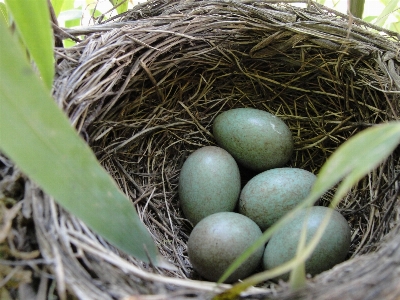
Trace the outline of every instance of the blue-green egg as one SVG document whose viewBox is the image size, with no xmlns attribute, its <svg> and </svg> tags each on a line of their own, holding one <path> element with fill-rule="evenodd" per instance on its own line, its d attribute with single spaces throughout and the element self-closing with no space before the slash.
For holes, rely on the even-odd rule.
<svg viewBox="0 0 400 300">
<path fill-rule="evenodd" d="M 237 203 L 240 192 L 241 185 L 239 168 L 233 157 L 225 150 L 219 147 L 213 146 L 207 146 L 194 151 L 186 160 L 181 169 L 179 177 L 179 197 L 182 210 L 187 219 L 194 225 L 198 223 L 203 218 L 214 213 L 220 212 L 233 211 Z"/>
<path fill-rule="evenodd" d="M 308 196 L 316 179 L 315 175 L 309 171 L 297 168 L 277 168 L 262 172 L 251 179 L 247 183 L 242 189 L 239 200 L 239 212 L 256 222 L 263 231 L 272 225 L 293 208 Z"/>
<path fill-rule="evenodd" d="M 217 281 L 234 261 L 238 257 L 259 238 L 261 237 L 262 233 L 258 226 L 250 219 L 240 214 L 232 212 L 220 212 L 209 216 L 201 220 L 194 228 L 190 235 L 188 242 L 188 253 L 189 259 L 194 269 L 204 278 L 211 281 Z M 225 282 L 233 282 L 247 277 L 260 265 L 264 249 L 263 245 L 255 251 L 243 264 L 232 273 Z"/>
<path fill-rule="evenodd" d="M 213 134 L 219 146 L 227 150 L 239 163 L 245 167 L 255 171 L 263 171 L 284 166 L 289 160 L 293 151 L 293 141 L 292 134 L 288 126 L 278 117 L 265 111 L 252 108 L 238 108 L 225 111 L 216 117 L 213 124 Z"/>
<path fill-rule="evenodd" d="M 349 251 L 351 240 L 351 230 L 345 218 L 338 212 L 330 208 L 318 206 L 314 206 L 309 208 L 300 210 L 289 222 L 279 229 L 271 238 L 266 246 L 263 258 L 263 263 L 264 269 L 268 270 L 276 267 L 286 262 L 295 257 L 302 229 L 306 228 L 306 244 L 310 241 L 329 213 L 331 213 L 330 219 L 319 243 L 309 258 L 305 261 L 305 267 L 306 273 L 313 276 L 330 269 L 337 264 L 344 261 Z M 285 280 L 289 279 L 289 273 L 287 273 L 277 278 Z"/>
</svg>

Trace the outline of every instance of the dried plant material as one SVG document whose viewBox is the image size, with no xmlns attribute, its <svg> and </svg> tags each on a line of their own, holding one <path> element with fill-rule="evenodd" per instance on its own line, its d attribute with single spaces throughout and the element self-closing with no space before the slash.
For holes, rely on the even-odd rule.
<svg viewBox="0 0 400 300">
<path fill-rule="evenodd" d="M 101 299 L 124 298 L 163 299 L 166 295 L 175 299 L 208 299 L 230 286 L 204 282 L 194 273 L 188 259 L 186 244 L 192 227 L 181 212 L 177 190 L 180 168 L 189 154 L 200 147 L 215 144 L 211 128 L 214 119 L 220 112 L 237 107 L 253 107 L 267 111 L 283 119 L 294 136 L 295 152 L 288 166 L 303 168 L 316 174 L 322 165 L 338 146 L 356 133 L 375 124 L 399 119 L 400 103 L 398 78 L 400 74 L 399 35 L 353 18 L 350 30 L 346 16 L 312 3 L 303 8 L 276 1 L 166 1 L 157 0 L 145 3 L 109 21 L 89 27 L 64 30 L 83 41 L 70 49 L 56 49 L 57 68 L 53 94 L 57 102 L 92 148 L 105 169 L 112 175 L 123 192 L 130 197 L 164 257 L 175 269 L 159 269 L 125 256 L 92 232 L 81 222 L 56 205 L 52 199 L 37 189 L 32 188 L 32 206 L 38 240 L 43 258 L 50 263 L 61 292 L 67 289 L 82 298 Z M 356 282 L 368 282 L 371 277 L 363 272 L 367 260 L 374 267 L 381 266 L 395 274 L 400 268 L 394 244 L 399 235 L 399 154 L 398 149 L 384 163 L 360 181 L 341 203 L 339 209 L 352 227 L 352 243 L 348 261 L 308 282 L 307 293 L 323 299 L 325 293 L 332 299 L 342 298 L 353 283 L 359 300 L 368 292 L 363 284 L 359 290 Z M 293 297 L 287 286 L 265 282 L 264 286 L 244 292 L 246 297 Z M 397 278 L 387 276 L 385 288 L 392 296 L 398 291 Z M 320 200 L 320 205 L 328 205 L 334 188 Z M 392 238 L 383 243 L 382 238 L 390 232 Z M 252 175 L 243 174 L 243 185 Z M 385 258 L 390 248 L 392 263 Z"/>
<path fill-rule="evenodd" d="M 0 202 L 0 218 L 1 222 L 0 231 L 0 243 L 3 243 L 9 234 L 10 231 L 12 226 L 12 222 L 20 210 L 21 208 L 22 202 L 19 202 L 13 206 L 9 209 L 6 208 L 3 202 Z"/>
<path fill-rule="evenodd" d="M 0 264 L 0 289 L 4 287 L 5 286 L 10 289 L 11 288 L 16 287 L 23 283 L 31 283 L 32 273 L 31 271 L 24 270 L 20 267 L 14 267 L 5 266 Z"/>
</svg>

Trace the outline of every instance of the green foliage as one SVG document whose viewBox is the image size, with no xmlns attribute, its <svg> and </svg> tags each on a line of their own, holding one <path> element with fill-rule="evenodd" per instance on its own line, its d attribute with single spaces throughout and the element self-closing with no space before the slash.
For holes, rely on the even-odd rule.
<svg viewBox="0 0 400 300">
<path fill-rule="evenodd" d="M 301 261 L 292 271 L 290 274 L 290 285 L 292 289 L 296 289 L 300 288 L 304 286 L 306 281 L 305 262 Z M 307 223 L 305 222 L 304 222 L 302 231 L 301 232 L 300 239 L 298 244 L 298 248 L 296 252 L 296 259 L 301 260 L 300 256 L 304 253 L 306 244 L 306 234 L 307 226 L 306 228 Z"/>
<path fill-rule="evenodd" d="M 66 39 L 64 40 L 63 41 L 63 46 L 66 48 L 72 47 L 77 44 L 76 43 L 76 42 L 71 39 Z"/>
<path fill-rule="evenodd" d="M 44 83 L 46 87 L 50 90 L 52 86 L 54 75 L 53 41 L 49 12 L 46 0 L 27 1 L 23 0 L 6 0 L 6 4 L 12 16 L 19 34 L 30 55 L 34 61 L 38 69 Z"/>
<path fill-rule="evenodd" d="M 384 26 L 390 14 L 395 12 L 395 10 L 399 11 L 399 5 L 400 1 L 398 0 L 382 0 L 382 1 L 385 5 L 385 6 L 383 10 L 379 16 L 377 18 L 375 25 L 380 26 Z"/>
<path fill-rule="evenodd" d="M 68 28 L 69 28 L 81 25 L 80 23 L 82 18 L 82 8 L 81 6 L 77 7 L 75 7 L 75 1 L 73 0 L 62 0 L 63 4 L 62 9 L 58 15 L 58 19 L 61 27 L 62 26 Z"/>
<path fill-rule="evenodd" d="M 129 2 L 127 1 L 129 0 L 109 0 L 114 7 L 116 7 L 116 10 L 118 14 L 122 13 L 127 11 Z"/>
<path fill-rule="evenodd" d="M 122 250 L 146 262 L 150 260 L 156 265 L 160 265 L 155 244 L 146 228 L 141 222 L 134 207 L 119 189 L 108 173 L 102 168 L 91 150 L 72 127 L 67 118 L 58 107 L 50 95 L 49 89 L 45 87 L 26 59 L 22 50 L 12 36 L 5 23 L 0 19 L 0 126 L 1 130 L 0 139 L 0 149 L 18 165 L 20 169 L 39 185 L 44 191 L 51 195 L 67 210 L 78 217 L 97 233 Z M 13 8 L 13 14 L 23 16 L 23 6 Z M 41 23 L 37 26 L 32 22 L 31 27 L 35 29 L 41 28 Z M 26 36 L 25 26 L 20 26 L 22 34 Z M 48 30 L 48 26 L 43 26 L 43 30 Z M 17 25 L 21 18 L 16 18 Z M 32 17 L 33 22 L 39 21 Z M 26 2 L 39 3 L 35 1 Z"/>
<path fill-rule="evenodd" d="M 74 8 L 66 10 L 65 10 L 60 13 L 59 18 L 65 22 L 65 27 L 69 28 L 77 26 L 79 27 L 82 16 L 82 10 L 78 9 L 72 9 Z"/>
<path fill-rule="evenodd" d="M 0 2 L 0 19 L 2 19 L 2 20 L 5 24 L 9 25 L 9 21 L 7 8 L 5 4 L 5 3 Z"/>
<path fill-rule="evenodd" d="M 349 10 L 353 16 L 357 17 L 358 18 L 362 18 L 363 16 L 364 7 L 365 3 L 365 0 L 350 0 L 350 5 Z"/>
<path fill-rule="evenodd" d="M 395 32 L 400 32 L 400 0 L 380 0 L 385 5 L 381 12 L 377 11 L 378 15 L 367 16 L 363 18 L 365 22 L 369 22 L 387 29 L 391 30 Z"/>
<path fill-rule="evenodd" d="M 304 201 L 275 224 L 264 232 L 263 236 L 256 243 L 251 246 L 239 257 L 235 261 L 224 274 L 218 282 L 222 282 L 254 252 L 257 248 L 266 243 L 275 231 L 281 226 L 288 222 L 299 209 L 312 205 L 316 201 L 327 191 L 333 187 L 342 180 L 331 202 L 331 207 L 335 207 L 345 195 L 362 177 L 375 168 L 385 159 L 389 156 L 400 143 L 400 122 L 392 122 L 374 126 L 359 133 L 351 138 L 340 146 L 332 155 L 322 167 L 316 181 L 310 194 Z M 235 295 L 248 287 L 282 274 L 292 270 L 292 288 L 298 288 L 304 280 L 304 262 L 316 247 L 325 227 L 330 219 L 326 219 L 321 226 L 314 237 L 309 244 L 303 247 L 299 247 L 301 250 L 295 258 L 281 266 L 250 277 L 232 288 L 231 290 L 226 292 L 230 296 Z"/>
<path fill-rule="evenodd" d="M 331 202 L 331 207 L 335 208 L 341 200 L 360 179 L 378 166 L 380 162 L 389 156 L 400 142 L 400 122 L 395 122 L 373 127 L 363 131 L 346 142 L 335 151 L 323 167 L 322 167 L 310 197 L 316 200 L 341 180 L 342 180 Z M 298 279 L 300 271 L 304 273 L 304 262 L 302 262 L 292 271 L 291 278 L 295 278 L 291 287 L 297 288 L 299 279 Z M 326 224 L 330 220 L 325 220 Z"/>
<path fill-rule="evenodd" d="M 371 5 L 368 1 L 362 0 L 315 0 L 319 3 L 335 9 L 345 13 L 350 10 L 354 16 L 361 18 L 365 21 L 369 22 L 382 27 L 396 32 L 400 32 L 400 0 L 380 0 L 380 4 L 379 2 L 373 4 L 373 9 L 371 9 Z"/>
<path fill-rule="evenodd" d="M 51 3 L 53 7 L 56 17 L 58 17 L 63 8 L 63 3 L 64 5 L 65 0 L 51 0 Z"/>
<path fill-rule="evenodd" d="M 330 188 L 343 179 L 336 192 L 332 201 L 332 205 L 334 208 L 351 188 L 355 184 L 364 176 L 379 165 L 383 160 L 389 156 L 400 142 L 400 122 L 390 122 L 388 123 L 374 126 L 365 130 L 351 138 L 337 149 L 322 168 L 318 176 L 319 177 L 313 188 L 312 194 L 319 197 L 325 192 L 327 188 Z"/>
</svg>

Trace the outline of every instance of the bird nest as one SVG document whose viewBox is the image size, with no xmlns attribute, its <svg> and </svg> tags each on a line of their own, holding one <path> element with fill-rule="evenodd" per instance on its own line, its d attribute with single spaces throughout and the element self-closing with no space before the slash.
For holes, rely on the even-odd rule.
<svg viewBox="0 0 400 300">
<path fill-rule="evenodd" d="M 267 111 L 283 119 L 294 135 L 295 152 L 287 166 L 303 168 L 316 174 L 330 155 L 351 136 L 373 125 L 399 119 L 400 107 L 400 37 L 394 33 L 348 17 L 314 3 L 297 1 L 293 4 L 273 1 L 168 1 L 156 0 L 137 6 L 132 10 L 111 20 L 88 27 L 59 32 L 61 38 L 70 37 L 79 42 L 69 49 L 57 48 L 55 53 L 57 61 L 54 98 L 95 153 L 100 162 L 130 199 L 150 232 L 160 252 L 175 269 L 161 269 L 137 260 L 120 252 L 55 203 L 53 199 L 25 179 L 25 201 L 31 203 L 23 214 L 32 216 L 35 226 L 35 239 L 39 246 L 42 258 L 40 266 L 50 272 L 60 296 L 70 293 L 81 299 L 208 299 L 229 287 L 203 281 L 192 268 L 187 255 L 187 242 L 192 226 L 181 212 L 177 190 L 180 168 L 189 154 L 200 147 L 215 144 L 211 128 L 214 118 L 224 110 L 241 107 L 253 107 Z M 358 183 L 341 202 L 338 209 L 348 221 L 352 230 L 351 250 L 346 261 L 332 269 L 308 280 L 306 287 L 292 292 L 286 283 L 263 282 L 259 287 L 243 292 L 239 298 L 254 299 L 303 297 L 317 299 L 362 299 L 377 298 L 394 299 L 400 296 L 400 259 L 399 148 L 391 156 Z M 335 188 L 320 199 L 318 205 L 328 205 Z M 253 175 L 243 172 L 243 184 Z"/>
</svg>

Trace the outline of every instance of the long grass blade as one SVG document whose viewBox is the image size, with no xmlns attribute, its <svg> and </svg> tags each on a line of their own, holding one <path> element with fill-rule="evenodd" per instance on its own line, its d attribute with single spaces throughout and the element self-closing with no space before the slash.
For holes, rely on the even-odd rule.
<svg viewBox="0 0 400 300">
<path fill-rule="evenodd" d="M 252 245 L 240 256 L 236 259 L 223 275 L 219 281 L 222 282 L 232 274 L 257 248 L 266 243 L 273 233 L 290 220 L 297 211 L 312 204 L 327 191 L 338 183 L 343 179 L 336 192 L 334 197 L 331 202 L 331 207 L 335 207 L 356 182 L 375 168 L 384 160 L 389 156 L 400 143 L 400 122 L 390 122 L 369 128 L 357 134 L 341 145 L 332 155 L 322 167 L 317 179 L 309 196 L 301 203 L 271 227 L 264 232 L 262 237 Z M 308 256 L 303 253 L 310 255 L 317 245 L 320 238 L 329 220 L 325 220 L 311 241 L 297 257 L 281 266 L 276 269 L 270 270 L 264 272 L 250 277 L 232 288 L 225 293 L 229 297 L 236 295 L 250 286 L 283 274 L 289 270 L 287 268 L 294 269 L 306 260 Z M 301 273 L 301 265 L 300 269 L 295 272 Z"/>
<path fill-rule="evenodd" d="M 391 0 L 386 3 L 385 7 L 381 13 L 377 18 L 375 22 L 375 25 L 380 26 L 384 26 L 387 20 L 391 13 L 392 13 L 396 10 L 399 10 L 399 6 L 400 0 Z"/>
<path fill-rule="evenodd" d="M 348 0 L 349 2 L 349 10 L 353 16 L 357 17 L 358 18 L 362 18 L 363 16 L 364 8 L 365 4 L 365 0 Z"/>
<path fill-rule="evenodd" d="M 51 3 L 52 5 L 56 16 L 58 17 L 58 16 L 62 10 L 65 0 L 51 0 Z"/>
<path fill-rule="evenodd" d="M 49 91 L 51 91 L 54 75 L 53 39 L 49 10 L 47 4 L 47 0 L 37 0 L 33 1 L 19 0 L 6 0 L 7 7 L 11 13 L 17 29 L 30 55 L 34 61 L 39 71 L 41 77 L 45 85 Z"/>
<path fill-rule="evenodd" d="M 94 231 L 119 248 L 143 261 L 159 265 L 156 247 L 148 231 L 141 222 L 133 206 L 117 187 L 111 176 L 105 172 L 90 149 L 71 126 L 67 118 L 57 106 L 40 80 L 31 67 L 18 44 L 13 39 L 6 25 L 0 19 L 0 149 L 10 158 L 33 180 L 46 192 L 53 196 L 63 207 L 86 223 Z"/>
<path fill-rule="evenodd" d="M 110 0 L 110 1 L 116 8 L 117 13 L 120 14 L 127 11 L 129 2 L 127 1 L 129 0 Z"/>
</svg>

